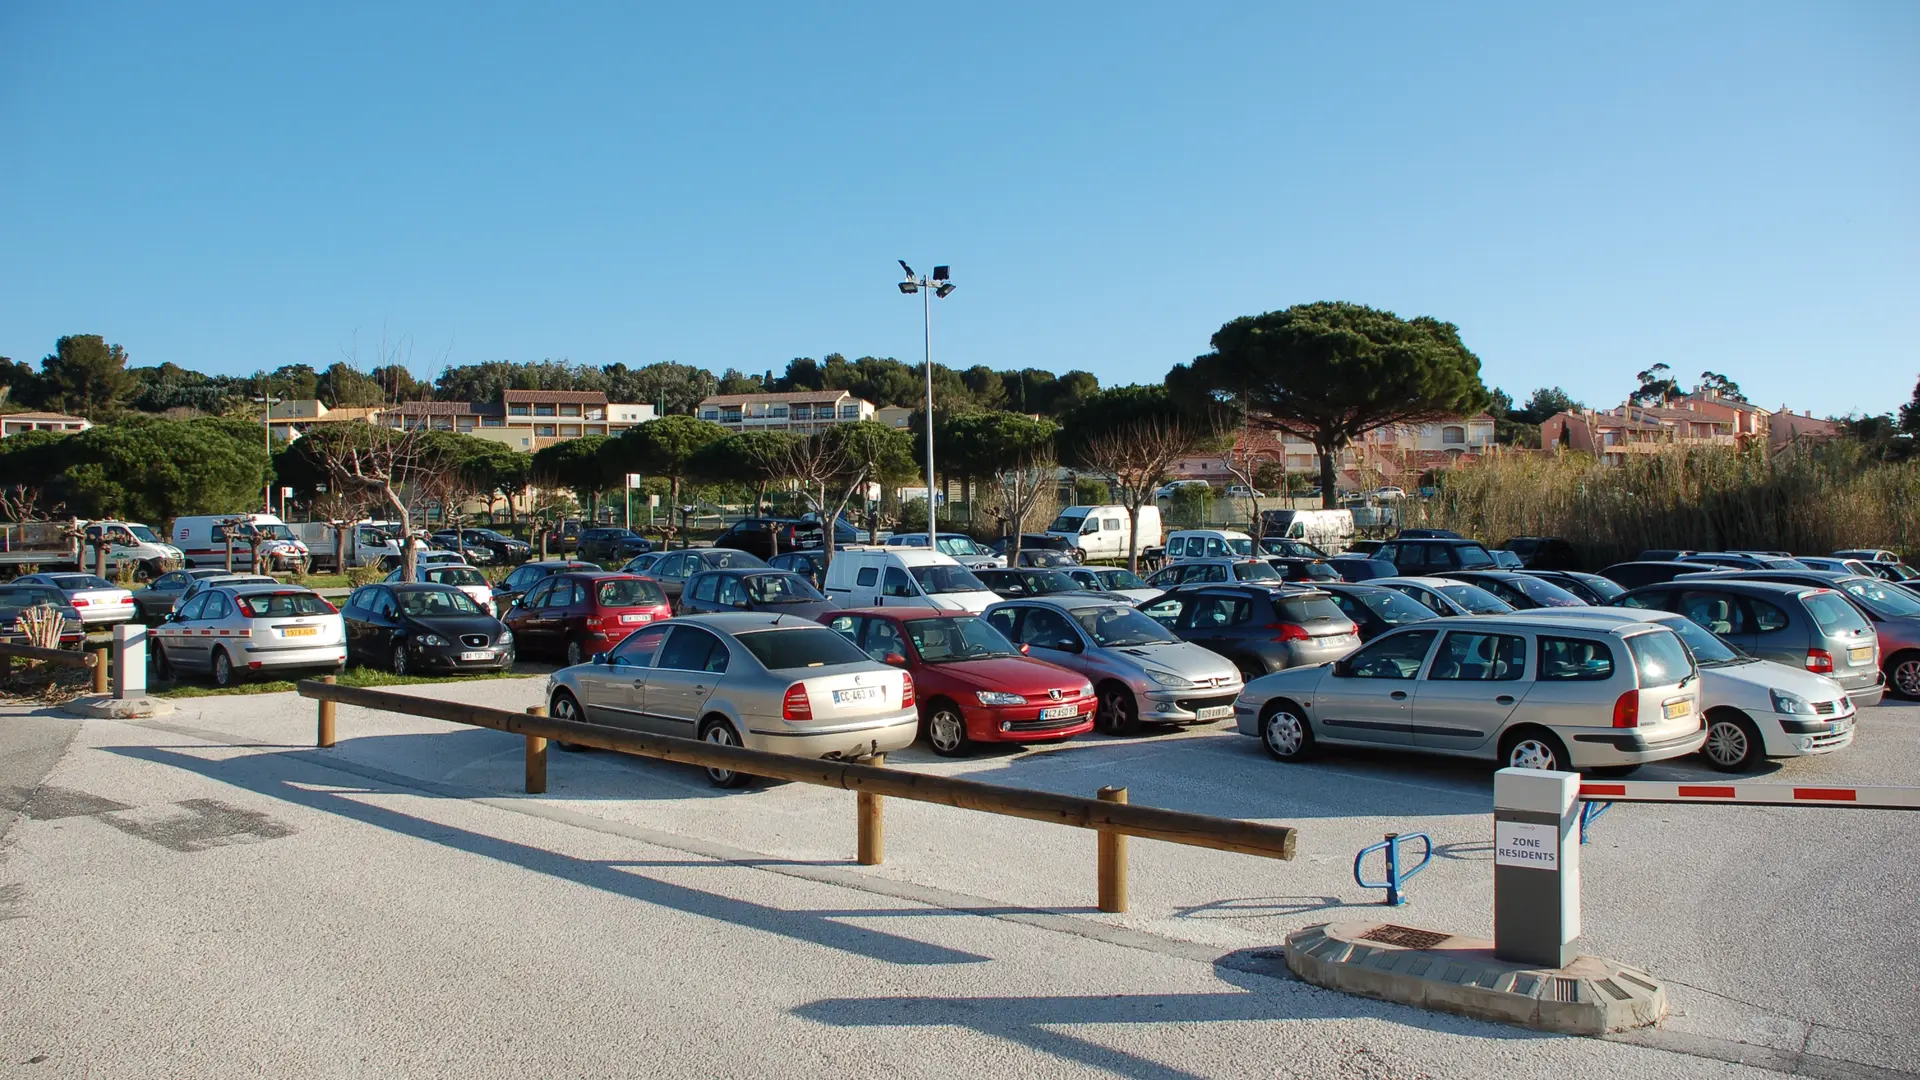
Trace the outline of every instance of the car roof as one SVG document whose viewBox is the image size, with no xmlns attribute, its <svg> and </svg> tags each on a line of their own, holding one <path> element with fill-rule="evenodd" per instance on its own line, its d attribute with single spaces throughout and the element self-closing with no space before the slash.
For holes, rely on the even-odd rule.
<svg viewBox="0 0 1920 1080">
<path fill-rule="evenodd" d="M 276 583 L 271 585 L 264 583 L 241 583 L 232 585 L 218 586 L 218 589 L 236 596 L 250 596 L 268 593 L 295 593 L 316 595 L 313 590 L 303 586 Z"/>
<path fill-rule="evenodd" d="M 388 583 L 387 587 L 399 592 L 459 592 L 460 590 L 456 587 L 441 583 L 427 582 L 401 582 L 399 583 Z"/>
<path fill-rule="evenodd" d="M 785 613 L 729 612 L 725 613 L 706 613 L 679 615 L 665 625 L 693 624 L 706 626 L 729 634 L 774 628 L 822 627 L 815 619 Z"/>
<path fill-rule="evenodd" d="M 1408 583 L 1421 585 L 1433 589 L 1449 585 L 1472 584 L 1454 579 L 1423 575 L 1395 575 L 1381 578 L 1370 579 L 1368 584 L 1385 585 L 1392 583 Z"/>
<path fill-rule="evenodd" d="M 1087 593 L 1063 593 L 1014 598 L 1001 601 L 992 606 L 1002 606 L 1008 604 L 1035 604 L 1057 608 L 1068 611 L 1089 608 L 1112 607 L 1128 607 L 1126 603 L 1120 600 Z"/>
<path fill-rule="evenodd" d="M 1580 618 L 1555 615 L 1543 616 L 1530 611 L 1510 614 L 1472 616 L 1470 621 L 1463 624 L 1456 620 L 1443 626 L 1435 626 L 1431 620 L 1406 625 L 1431 629 L 1461 629 L 1476 632 L 1504 629 L 1539 631 L 1565 629 L 1569 624 L 1580 625 Z M 1626 632 L 1636 627 L 1659 628 L 1656 623 L 1641 621 L 1620 622 L 1606 619 L 1590 620 L 1580 629 L 1622 637 L 1627 636 Z"/>
<path fill-rule="evenodd" d="M 923 607 L 902 606 L 890 607 L 867 607 L 839 609 L 826 613 L 822 618 L 849 615 L 897 619 L 977 617 L 974 613 Z"/>
<path fill-rule="evenodd" d="M 1585 620 L 1614 623 L 1628 623 L 1645 622 L 1649 623 L 1685 621 L 1686 617 L 1678 613 L 1651 609 L 1618 608 L 1589 606 L 1585 608 L 1568 607 L 1535 609 L 1527 614 L 1534 617 L 1547 616 L 1561 621 L 1574 622 Z"/>
<path fill-rule="evenodd" d="M 1811 588 L 1823 588 L 1827 587 L 1764 581 L 1721 574 L 1704 574 L 1697 577 L 1689 577 L 1668 582 L 1651 583 L 1632 591 L 1672 587 L 1688 587 L 1697 585 L 1767 596 L 1797 595 Z"/>
</svg>

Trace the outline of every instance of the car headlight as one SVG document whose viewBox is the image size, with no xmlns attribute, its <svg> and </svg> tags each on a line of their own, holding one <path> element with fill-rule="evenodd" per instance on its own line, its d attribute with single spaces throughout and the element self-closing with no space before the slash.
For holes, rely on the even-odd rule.
<svg viewBox="0 0 1920 1080">
<path fill-rule="evenodd" d="M 1027 704 L 1027 699 L 1022 695 L 996 691 L 977 691 L 976 696 L 981 705 L 992 706 L 1014 706 Z"/>
<path fill-rule="evenodd" d="M 1811 703 L 1803 697 L 1789 693 L 1784 693 L 1778 690 L 1769 690 L 1774 711 L 1785 714 L 1809 715 L 1814 712 Z"/>
<path fill-rule="evenodd" d="M 514 640 L 514 634 L 510 631 L 505 631 L 496 639 L 496 644 L 500 646 L 507 646 L 512 644 Z"/>
<path fill-rule="evenodd" d="M 415 639 L 422 647 L 445 647 L 449 644 L 445 639 L 436 634 L 425 634 Z"/>
<path fill-rule="evenodd" d="M 1176 689 L 1187 689 L 1192 688 L 1194 684 L 1188 679 L 1169 672 L 1163 672 L 1146 669 L 1145 673 L 1149 679 L 1163 686 Z"/>
</svg>

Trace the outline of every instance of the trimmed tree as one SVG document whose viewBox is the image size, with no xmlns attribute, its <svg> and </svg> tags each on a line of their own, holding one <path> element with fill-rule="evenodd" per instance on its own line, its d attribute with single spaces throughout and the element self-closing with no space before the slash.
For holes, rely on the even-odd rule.
<svg viewBox="0 0 1920 1080">
<path fill-rule="evenodd" d="M 1128 569 L 1138 572 L 1138 510 L 1151 502 L 1156 488 L 1166 481 L 1176 461 L 1223 443 L 1217 421 L 1205 413 L 1182 409 L 1164 387 L 1129 386 L 1106 390 L 1084 401 L 1065 417 L 1063 438 L 1070 460 L 1108 480 L 1111 492 L 1128 513 Z"/>
<path fill-rule="evenodd" d="M 666 478 L 669 482 L 670 514 L 677 511 L 682 480 L 694 474 L 695 464 L 704 448 L 729 434 L 720 425 L 689 416 L 672 415 L 645 422 L 606 442 L 601 454 L 609 461 L 608 474 L 618 475 L 633 472 Z"/>
</svg>

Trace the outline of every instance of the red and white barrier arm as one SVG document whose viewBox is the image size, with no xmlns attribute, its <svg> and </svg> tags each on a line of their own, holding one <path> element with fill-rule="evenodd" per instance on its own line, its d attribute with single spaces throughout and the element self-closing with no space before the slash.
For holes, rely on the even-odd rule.
<svg viewBox="0 0 1920 1080">
<path fill-rule="evenodd" d="M 1578 798 L 1588 802 L 1707 803 L 1755 805 L 1844 807 L 1868 809 L 1920 810 L 1920 787 L 1866 786 L 1822 786 L 1756 783 L 1700 784 L 1643 781 L 1637 782 L 1582 782 Z"/>
</svg>

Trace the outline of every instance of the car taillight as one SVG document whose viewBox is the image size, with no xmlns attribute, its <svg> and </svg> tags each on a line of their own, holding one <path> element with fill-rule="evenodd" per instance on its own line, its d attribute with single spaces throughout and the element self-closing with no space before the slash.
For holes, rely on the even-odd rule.
<svg viewBox="0 0 1920 1080">
<path fill-rule="evenodd" d="M 1639 690 L 1629 690 L 1618 697 L 1613 708 L 1612 726 L 1616 728 L 1634 728 L 1638 726 Z"/>
<path fill-rule="evenodd" d="M 902 672 L 903 682 L 902 699 L 901 703 L 903 707 L 915 705 L 915 689 L 913 679 L 909 673 Z"/>
<path fill-rule="evenodd" d="M 589 629 L 599 629 L 602 624 L 602 620 L 596 615 L 587 615 L 584 621 L 584 625 Z"/>
<path fill-rule="evenodd" d="M 89 601 L 82 598 L 75 598 L 70 601 L 70 605 L 76 608 L 85 607 L 89 605 Z"/>
<path fill-rule="evenodd" d="M 1279 642 L 1308 640 L 1310 636 L 1305 628 L 1301 625 L 1289 623 L 1266 624 L 1265 629 L 1278 632 L 1278 636 L 1271 640 Z"/>
<path fill-rule="evenodd" d="M 339 614 L 339 609 L 325 598 L 316 597 L 327 609 L 330 614 Z"/>
<path fill-rule="evenodd" d="M 804 684 L 797 683 L 790 686 L 784 696 L 782 706 L 783 719 L 789 721 L 802 721 L 812 719 L 811 705 Z"/>
<path fill-rule="evenodd" d="M 1805 667 L 1811 672 L 1823 674 L 1832 674 L 1834 670 L 1834 663 L 1832 655 L 1826 650 L 1820 649 L 1809 649 L 1806 655 Z"/>
</svg>

